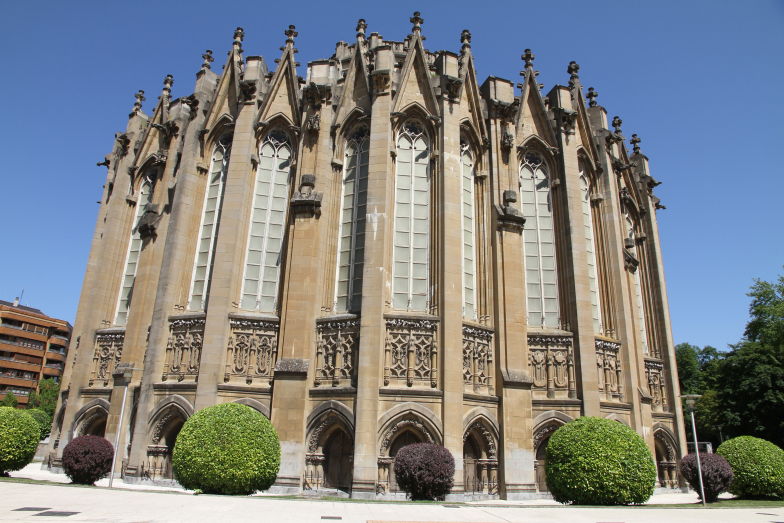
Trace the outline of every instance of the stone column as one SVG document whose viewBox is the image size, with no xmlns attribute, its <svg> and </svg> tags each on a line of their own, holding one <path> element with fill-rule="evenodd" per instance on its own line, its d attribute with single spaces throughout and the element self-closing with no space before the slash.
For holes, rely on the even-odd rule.
<svg viewBox="0 0 784 523">
<path fill-rule="evenodd" d="M 394 182 L 394 167 L 390 154 L 391 136 L 390 113 L 390 70 L 393 58 L 391 49 L 387 44 L 374 47 L 376 55 L 376 67 L 371 76 L 373 88 L 372 115 L 370 127 L 367 203 L 367 217 L 363 279 L 362 315 L 360 325 L 360 344 L 357 374 L 357 397 L 355 411 L 355 446 L 352 497 L 369 499 L 375 497 L 378 472 L 378 408 L 379 388 L 381 384 L 381 360 L 385 342 L 384 303 L 387 298 L 386 286 L 390 283 L 386 262 L 389 250 L 389 239 L 387 234 L 393 211 L 387 204 Z"/>
</svg>

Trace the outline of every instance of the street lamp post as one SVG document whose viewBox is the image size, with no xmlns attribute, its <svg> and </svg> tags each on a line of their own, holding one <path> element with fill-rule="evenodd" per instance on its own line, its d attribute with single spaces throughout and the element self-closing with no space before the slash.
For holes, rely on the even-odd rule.
<svg viewBox="0 0 784 523">
<path fill-rule="evenodd" d="M 112 488 L 117 457 L 120 437 L 126 404 L 127 395 L 129 383 L 132 377 L 134 369 L 132 364 L 119 364 L 112 376 L 116 378 L 122 376 L 124 383 L 123 395 L 120 414 L 116 430 L 114 443 L 113 456 L 108 487 Z"/>
<path fill-rule="evenodd" d="M 704 490 L 703 477 L 701 469 L 701 461 L 699 453 L 698 442 L 694 412 L 696 400 L 700 398 L 702 395 L 690 394 L 680 396 L 685 400 L 687 409 L 690 413 L 695 450 L 699 479 L 700 490 L 703 507 L 705 507 L 706 503 Z"/>
</svg>

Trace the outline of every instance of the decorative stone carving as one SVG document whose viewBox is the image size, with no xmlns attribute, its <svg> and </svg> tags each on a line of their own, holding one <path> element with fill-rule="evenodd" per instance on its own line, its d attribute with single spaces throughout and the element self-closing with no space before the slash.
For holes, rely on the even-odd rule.
<svg viewBox="0 0 784 523">
<path fill-rule="evenodd" d="M 534 451 L 544 442 L 557 430 L 564 424 L 558 421 L 548 422 L 548 424 L 543 427 L 534 434 L 533 445 Z"/>
<path fill-rule="evenodd" d="M 503 121 L 511 121 L 515 116 L 518 104 L 518 100 L 509 103 L 494 99 L 490 99 L 487 101 L 489 114 L 490 118 L 497 118 Z"/>
<path fill-rule="evenodd" d="M 486 447 L 488 456 L 492 459 L 497 459 L 497 447 L 494 435 L 491 432 L 482 422 L 477 420 L 466 430 L 463 436 L 463 442 L 465 443 L 469 435 L 473 432 L 481 437 Z"/>
<path fill-rule="evenodd" d="M 240 318 L 230 318 L 230 335 L 227 350 L 227 360 L 224 381 L 243 380 L 249 385 L 256 380 L 265 385 L 271 385 L 277 357 L 277 348 L 279 324 L 278 320 L 267 320 Z"/>
<path fill-rule="evenodd" d="M 315 113 L 308 117 L 305 125 L 307 132 L 312 133 L 317 135 L 320 130 L 320 113 Z"/>
<path fill-rule="evenodd" d="M 187 378 L 191 381 L 196 381 L 198 378 L 200 358 L 203 345 L 203 339 L 205 319 L 202 315 L 202 317 L 171 319 L 169 324 L 170 334 L 167 344 L 164 367 L 161 379 L 165 381 L 172 377 L 181 382 Z"/>
<path fill-rule="evenodd" d="M 595 341 L 595 346 L 597 358 L 597 363 L 598 390 L 604 394 L 607 401 L 623 401 L 622 372 L 622 363 L 620 357 L 620 350 L 621 346 L 618 342 L 597 338 Z"/>
<path fill-rule="evenodd" d="M 438 356 L 437 334 L 438 320 L 395 317 L 386 319 L 385 363 L 384 374 L 384 385 L 427 386 L 434 387 L 438 386 L 438 374 L 437 370 Z"/>
<path fill-rule="evenodd" d="M 503 193 L 503 198 L 504 202 L 503 206 L 495 205 L 496 209 L 498 225 L 500 229 L 518 233 L 522 233 L 526 219 L 517 207 L 513 205 L 517 200 L 517 195 L 516 191 L 506 189 Z"/>
<path fill-rule="evenodd" d="M 303 174 L 301 178 L 299 190 L 295 192 L 291 200 L 291 207 L 293 212 L 297 214 L 302 214 L 319 217 L 320 213 L 322 198 L 322 193 L 314 192 L 315 182 L 315 174 Z"/>
<path fill-rule="evenodd" d="M 463 325 L 463 373 L 466 392 L 494 394 L 494 389 L 492 371 L 494 363 L 493 352 L 493 331 L 482 327 L 467 325 Z"/>
<path fill-rule="evenodd" d="M 112 376 L 113 369 L 119 364 L 122 356 L 124 339 L 124 331 L 120 331 L 99 333 L 96 336 L 96 345 L 93 360 L 93 370 L 90 378 L 88 382 L 88 386 L 100 386 L 107 387 Z"/>
<path fill-rule="evenodd" d="M 255 97 L 256 92 L 257 88 L 255 80 L 242 80 L 240 83 L 240 102 L 245 103 L 252 103 Z"/>
<path fill-rule="evenodd" d="M 543 334 L 528 334 L 529 360 L 533 382 L 532 390 L 544 392 L 547 398 L 565 397 L 576 398 L 576 387 L 573 345 L 573 339 L 571 335 Z"/>
<path fill-rule="evenodd" d="M 652 403 L 655 410 L 664 411 L 668 411 L 669 409 L 666 392 L 666 386 L 663 361 L 655 359 L 645 358 L 645 374 L 649 392 L 652 398 Z"/>
<path fill-rule="evenodd" d="M 356 319 L 328 320 L 317 321 L 316 328 L 317 332 L 316 353 L 315 386 L 325 385 L 334 387 L 343 386 L 356 386 L 356 373 L 359 345 L 360 321 Z"/>
<path fill-rule="evenodd" d="M 146 240 L 150 238 L 154 238 L 156 235 L 157 225 L 162 216 L 158 211 L 158 205 L 154 204 L 148 203 L 144 209 L 137 225 L 137 230 L 142 240 Z"/>
<path fill-rule="evenodd" d="M 511 133 L 506 130 L 504 130 L 502 134 L 501 141 L 501 146 L 503 150 L 508 152 L 514 145 L 514 137 Z"/>
</svg>

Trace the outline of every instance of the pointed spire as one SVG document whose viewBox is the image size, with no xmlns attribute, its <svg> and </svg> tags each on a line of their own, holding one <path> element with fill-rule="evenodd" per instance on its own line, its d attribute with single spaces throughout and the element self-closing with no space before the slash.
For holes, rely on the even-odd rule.
<svg viewBox="0 0 784 523">
<path fill-rule="evenodd" d="M 630 141 L 633 147 L 633 151 L 636 155 L 640 153 L 640 148 L 639 144 L 641 141 L 637 134 L 632 134 Z"/>
<path fill-rule="evenodd" d="M 571 61 L 567 67 L 567 71 L 570 75 L 569 86 L 571 88 L 575 86 L 579 82 L 579 78 L 578 73 L 580 68 L 579 64 L 575 61 Z"/>
<path fill-rule="evenodd" d="M 525 69 L 529 69 L 533 68 L 533 61 L 535 60 L 535 56 L 530 49 L 526 48 L 521 56 L 521 58 L 524 62 Z M 520 73 L 524 76 L 524 71 Z"/>
<path fill-rule="evenodd" d="M 165 78 L 163 82 L 163 86 L 161 94 L 159 100 L 164 100 L 168 101 L 171 96 L 171 89 L 174 81 L 172 75 L 168 74 Z"/>
<path fill-rule="evenodd" d="M 356 29 L 357 33 L 357 35 L 356 35 L 358 39 L 365 39 L 365 32 L 367 28 L 367 24 L 365 20 L 365 19 L 360 18 L 357 23 Z"/>
<path fill-rule="evenodd" d="M 424 19 L 421 18 L 419 11 L 415 11 L 409 22 L 413 24 L 412 30 L 412 34 L 419 35 L 421 32 L 421 26 L 424 22 Z"/>
<path fill-rule="evenodd" d="M 207 70 L 211 69 L 211 64 L 214 60 L 213 56 L 213 51 L 208 48 L 202 56 L 203 62 L 200 70 Z"/>
<path fill-rule="evenodd" d="M 585 97 L 589 99 L 589 107 L 593 107 L 597 106 L 597 102 L 595 100 L 598 96 L 599 95 L 598 91 L 595 90 L 594 87 L 589 87 L 588 92 Z"/>
<path fill-rule="evenodd" d="M 287 30 L 283 33 L 287 37 L 286 42 L 286 47 L 293 48 L 295 40 L 299 33 L 295 29 L 295 25 L 289 25 Z"/>
<path fill-rule="evenodd" d="M 142 103 L 147 99 L 144 96 L 144 90 L 139 90 L 134 94 L 135 100 L 132 111 L 129 117 L 133 117 L 135 115 L 139 113 L 142 107 Z"/>
<path fill-rule="evenodd" d="M 244 37 L 244 29 L 241 27 L 236 27 L 233 37 L 234 39 L 233 46 L 237 51 L 242 52 L 242 44 Z"/>
<path fill-rule="evenodd" d="M 614 116 L 612 120 L 612 125 L 614 129 L 615 134 L 617 135 L 621 135 L 621 133 L 622 119 L 618 116 Z"/>
<path fill-rule="evenodd" d="M 461 33 L 461 53 L 465 53 L 466 51 L 471 49 L 471 45 L 472 35 L 468 29 L 464 29 Z"/>
</svg>

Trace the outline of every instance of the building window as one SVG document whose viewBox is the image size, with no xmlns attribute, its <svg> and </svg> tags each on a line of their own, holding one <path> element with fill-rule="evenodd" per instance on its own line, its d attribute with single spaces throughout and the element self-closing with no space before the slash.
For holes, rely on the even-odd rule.
<svg viewBox="0 0 784 523">
<path fill-rule="evenodd" d="M 470 320 L 477 320 L 476 300 L 476 239 L 475 230 L 476 226 L 475 209 L 475 169 L 474 160 L 468 144 L 461 142 L 462 199 L 462 221 L 463 231 L 462 254 L 463 286 L 463 317 Z"/>
<path fill-rule="evenodd" d="M 350 137 L 346 146 L 342 192 L 335 304 L 335 310 L 341 312 L 359 312 L 361 308 L 367 193 L 368 161 L 369 157 L 369 140 L 367 128 L 363 127 Z"/>
<path fill-rule="evenodd" d="M 584 230 L 588 268 L 588 274 L 591 304 L 592 318 L 594 333 L 601 333 L 601 315 L 600 298 L 598 286 L 598 269 L 596 253 L 597 252 L 596 241 L 593 228 L 593 216 L 591 202 L 591 188 L 585 167 L 581 165 L 580 183 L 582 194 L 582 206 Z"/>
<path fill-rule="evenodd" d="M 151 202 L 154 185 L 149 176 L 145 176 L 140 185 L 132 224 L 132 228 L 123 275 L 115 320 L 115 325 L 122 326 L 126 324 L 129 310 L 132 299 L 133 290 L 142 246 L 142 241 L 138 226 L 140 219 L 144 212 L 147 205 Z"/>
<path fill-rule="evenodd" d="M 393 259 L 393 307 L 397 309 L 416 311 L 428 311 L 430 303 L 429 294 L 429 249 L 430 209 L 429 146 L 428 141 L 420 124 L 409 121 L 403 126 L 398 135 L 396 151 L 395 204 Z"/>
<path fill-rule="evenodd" d="M 214 249 L 218 231 L 224 190 L 230 156 L 231 140 L 231 135 L 227 134 L 220 138 L 214 148 L 210 167 L 208 184 L 205 196 L 193 274 L 189 304 L 189 308 L 193 310 L 203 310 L 206 306 L 208 295 Z"/>
<path fill-rule="evenodd" d="M 636 305 L 637 313 L 638 333 L 643 354 L 647 355 L 649 352 L 648 337 L 642 287 L 641 274 L 641 262 L 633 273 L 634 283 L 634 297 Z M 628 249 L 636 257 L 638 256 L 636 250 L 636 235 L 633 221 L 629 215 L 626 215 L 626 227 L 627 237 L 630 241 L 626 244 L 632 246 Z"/>
<path fill-rule="evenodd" d="M 520 187 L 522 211 L 526 221 L 524 232 L 524 254 L 527 289 L 528 325 L 533 326 L 560 328 L 557 277 L 557 269 L 553 211 L 549 176 L 541 157 L 537 153 L 529 152 L 525 156 L 521 165 L 520 176 Z"/>
<path fill-rule="evenodd" d="M 241 308 L 270 313 L 276 310 L 281 259 L 286 223 L 289 194 L 291 159 L 292 153 L 290 144 L 286 135 L 280 132 L 271 132 L 264 140 L 260 148 L 259 163 L 255 180 L 255 188 L 241 299 Z"/>
</svg>

